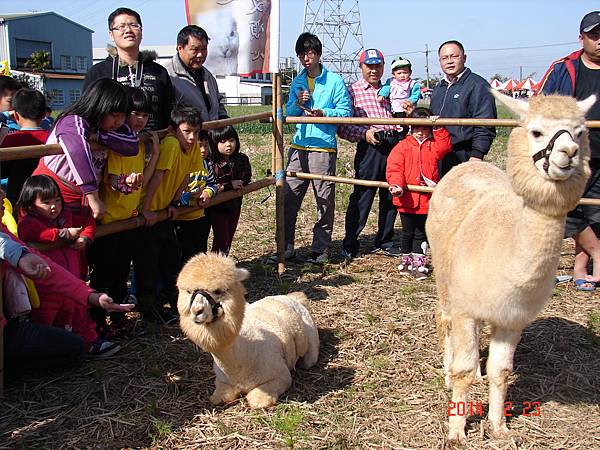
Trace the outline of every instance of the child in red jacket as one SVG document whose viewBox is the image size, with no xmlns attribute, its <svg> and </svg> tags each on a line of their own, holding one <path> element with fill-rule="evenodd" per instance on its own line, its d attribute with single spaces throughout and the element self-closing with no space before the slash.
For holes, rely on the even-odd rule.
<svg viewBox="0 0 600 450">
<path fill-rule="evenodd" d="M 94 220 L 90 217 L 73 215 L 69 210 L 63 207 L 63 200 L 59 187 L 53 179 L 46 175 L 35 175 L 28 178 L 22 188 L 17 205 L 19 218 L 18 231 L 20 239 L 30 244 L 38 245 L 40 251 L 65 268 L 78 278 L 85 279 L 87 275 L 87 264 L 84 256 L 85 250 L 92 242 L 96 228 Z"/>
<path fill-rule="evenodd" d="M 438 163 L 452 148 L 450 136 L 445 128 L 412 125 L 410 134 L 393 148 L 387 160 L 386 176 L 390 191 L 401 218 L 402 228 L 401 248 L 402 256 L 402 261 L 398 268 L 402 273 L 409 273 L 419 280 L 426 278 L 429 271 L 425 254 L 427 248 L 425 226 L 431 193 L 409 192 L 406 188 L 408 184 L 434 187 L 439 180 Z M 420 107 L 415 109 L 411 115 L 412 118 L 428 118 L 433 115 L 429 109 Z"/>
</svg>

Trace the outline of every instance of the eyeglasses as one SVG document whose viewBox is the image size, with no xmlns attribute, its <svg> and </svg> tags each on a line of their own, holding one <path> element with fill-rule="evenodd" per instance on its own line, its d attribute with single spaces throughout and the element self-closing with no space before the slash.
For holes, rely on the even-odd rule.
<svg viewBox="0 0 600 450">
<path fill-rule="evenodd" d="M 301 53 L 297 53 L 297 57 L 300 59 L 302 59 L 306 57 L 312 58 L 316 56 L 317 53 L 313 50 L 311 50 Z"/>
<path fill-rule="evenodd" d="M 110 29 L 112 31 L 118 31 L 122 33 L 126 31 L 128 28 L 134 31 L 138 31 L 142 29 L 141 25 L 137 23 L 129 23 L 127 24 L 120 24 Z"/>
<path fill-rule="evenodd" d="M 453 60 L 457 60 L 461 58 L 463 56 L 461 55 L 446 55 L 441 57 L 438 59 L 442 62 L 445 62 Z"/>
</svg>

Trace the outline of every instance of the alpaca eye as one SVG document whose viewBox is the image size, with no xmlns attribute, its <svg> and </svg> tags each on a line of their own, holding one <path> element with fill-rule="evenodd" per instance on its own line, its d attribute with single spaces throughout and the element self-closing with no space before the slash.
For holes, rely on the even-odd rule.
<svg viewBox="0 0 600 450">
<path fill-rule="evenodd" d="M 575 134 L 576 138 L 580 138 L 582 135 L 583 134 L 583 130 L 579 130 L 575 132 Z"/>
<path fill-rule="evenodd" d="M 235 32 L 233 31 L 231 31 L 230 35 L 232 38 L 235 34 Z"/>
<path fill-rule="evenodd" d="M 543 134 L 543 133 L 537 130 L 532 130 L 534 131 L 531 131 L 532 136 L 537 139 L 538 138 L 539 138 L 544 135 Z"/>
<path fill-rule="evenodd" d="M 221 296 L 223 294 L 223 290 L 222 289 L 218 289 L 214 291 L 214 294 L 217 296 Z"/>
</svg>

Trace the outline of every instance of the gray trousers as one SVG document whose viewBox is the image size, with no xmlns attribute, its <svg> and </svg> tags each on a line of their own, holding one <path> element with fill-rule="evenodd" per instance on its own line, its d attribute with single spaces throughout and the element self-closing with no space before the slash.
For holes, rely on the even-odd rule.
<svg viewBox="0 0 600 450">
<path fill-rule="evenodd" d="M 296 178 L 286 177 L 284 214 L 285 220 L 285 246 L 294 245 L 297 216 L 309 184 L 312 185 L 317 207 L 317 220 L 313 227 L 313 239 L 310 252 L 323 253 L 331 247 L 335 208 L 335 182 L 316 180 L 303 180 Z M 304 172 L 313 174 L 336 175 L 337 152 L 325 152 L 307 151 L 290 148 L 288 152 L 288 171 Z"/>
</svg>

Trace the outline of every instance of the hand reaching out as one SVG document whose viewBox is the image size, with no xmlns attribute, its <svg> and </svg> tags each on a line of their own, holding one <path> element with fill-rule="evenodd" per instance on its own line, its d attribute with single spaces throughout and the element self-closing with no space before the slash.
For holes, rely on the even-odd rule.
<svg viewBox="0 0 600 450">
<path fill-rule="evenodd" d="M 108 312 L 127 312 L 132 310 L 136 306 L 133 304 L 120 304 L 114 303 L 113 299 L 104 293 L 97 292 L 93 292 L 88 296 L 88 301 L 91 305 L 100 307 Z"/>
</svg>

